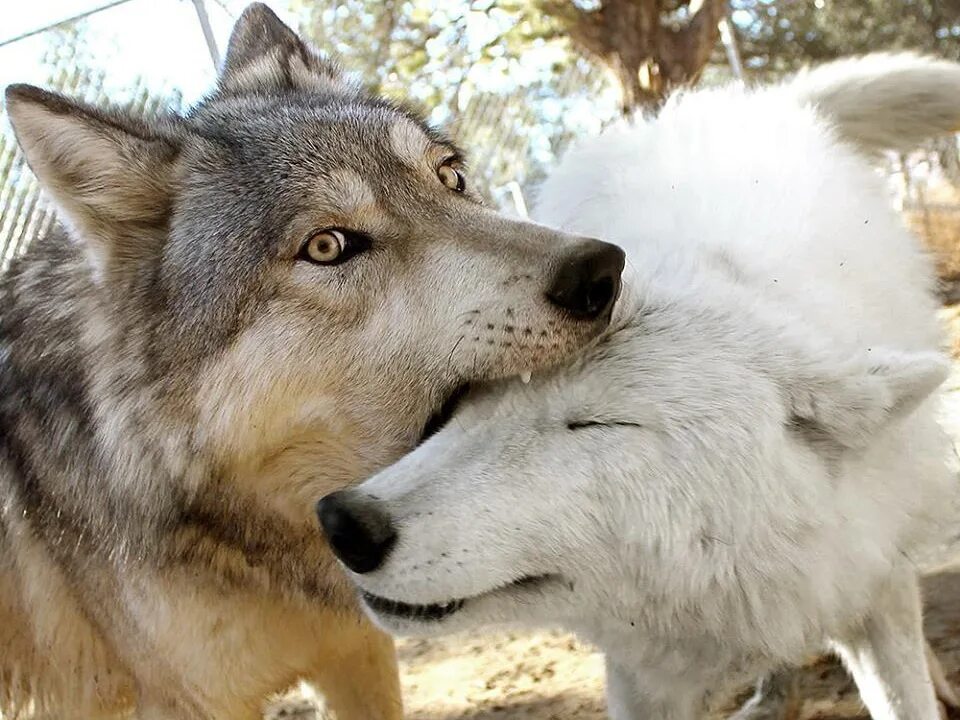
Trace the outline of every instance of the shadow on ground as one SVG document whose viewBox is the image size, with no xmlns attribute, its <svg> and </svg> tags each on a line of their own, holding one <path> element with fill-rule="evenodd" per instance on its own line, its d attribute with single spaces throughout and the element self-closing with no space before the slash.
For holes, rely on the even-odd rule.
<svg viewBox="0 0 960 720">
<path fill-rule="evenodd" d="M 605 718 L 604 703 L 594 692 L 587 696 L 566 692 L 553 697 L 528 698 L 493 704 L 489 707 L 452 714 L 443 711 L 437 712 L 422 711 L 408 714 L 408 720 L 501 720 L 508 719 L 567 720 L 585 718 Z"/>
</svg>

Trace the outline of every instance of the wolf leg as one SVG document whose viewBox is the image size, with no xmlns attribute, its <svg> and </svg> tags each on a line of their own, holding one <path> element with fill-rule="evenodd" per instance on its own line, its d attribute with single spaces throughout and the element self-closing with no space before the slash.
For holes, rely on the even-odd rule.
<svg viewBox="0 0 960 720">
<path fill-rule="evenodd" d="M 365 617 L 356 616 L 343 619 L 337 628 L 332 628 L 316 671 L 311 681 L 322 693 L 330 710 L 338 720 L 402 720 L 402 702 L 395 646 L 391 637 L 374 627 Z"/>
<path fill-rule="evenodd" d="M 329 717 L 325 710 L 312 694 L 300 692 L 302 687 L 271 699 L 264 708 L 263 720 L 328 720 Z"/>
<path fill-rule="evenodd" d="M 757 684 L 754 694 L 730 720 L 795 720 L 799 718 L 802 707 L 802 700 L 798 684 L 798 669 L 786 668 L 761 679 Z M 945 708 L 960 710 L 960 699 L 954 686 L 948 679 L 937 657 L 927 642 L 926 647 L 926 655 L 931 678 L 938 699 Z"/>
<path fill-rule="evenodd" d="M 847 637 L 836 641 L 836 648 L 856 681 L 862 699 L 874 720 L 938 720 L 940 714 L 927 661 L 926 645 L 923 633 L 919 590 L 916 576 L 911 572 L 904 572 L 892 577 L 887 587 L 880 592 L 876 603 L 861 625 Z"/>
<path fill-rule="evenodd" d="M 157 703 L 150 701 L 146 701 L 139 704 L 135 718 L 138 720 L 172 720 L 177 717 L 175 710 L 162 703 Z"/>
<path fill-rule="evenodd" d="M 757 683 L 755 693 L 730 720 L 795 720 L 799 717 L 800 699 L 797 677 L 798 670 L 794 668 L 784 668 L 766 676 Z"/>
<path fill-rule="evenodd" d="M 607 657 L 606 665 L 608 712 L 611 720 L 697 720 L 703 715 L 705 693 L 685 686 L 652 689 L 644 686 L 635 673 L 625 670 Z"/>
<path fill-rule="evenodd" d="M 958 697 L 957 690 L 947 677 L 939 660 L 929 643 L 925 642 L 925 652 L 931 679 L 937 698 L 944 707 L 955 711 L 960 711 L 960 697 Z"/>
<path fill-rule="evenodd" d="M 204 717 L 197 709 L 183 707 L 176 703 L 164 698 L 162 694 L 151 694 L 142 694 L 137 704 L 136 712 L 134 716 L 135 720 L 192 720 Z M 245 714 L 236 716 L 246 720 L 250 717 Z"/>
</svg>

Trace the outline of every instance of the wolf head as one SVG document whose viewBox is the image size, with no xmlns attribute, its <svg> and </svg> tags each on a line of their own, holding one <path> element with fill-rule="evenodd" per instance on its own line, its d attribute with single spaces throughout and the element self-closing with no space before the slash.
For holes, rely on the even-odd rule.
<svg viewBox="0 0 960 720">
<path fill-rule="evenodd" d="M 598 628 L 660 632 L 663 619 L 706 612 L 697 632 L 721 631 L 743 617 L 733 600 L 764 607 L 753 572 L 796 562 L 795 538 L 807 538 L 819 554 L 830 550 L 813 528 L 843 522 L 830 504 L 830 487 L 858 481 L 847 463 L 874 442 L 906 437 L 893 430 L 945 378 L 945 363 L 936 353 L 889 354 L 842 363 L 804 348 L 786 349 L 781 327 L 762 335 L 758 324 L 694 299 L 650 294 L 643 318 L 611 333 L 575 366 L 525 384 L 509 380 L 474 392 L 439 435 L 356 489 L 337 492 L 320 502 L 320 518 L 343 563 L 352 571 L 369 615 L 385 629 L 396 634 L 429 635 L 503 624 L 560 625 L 590 633 Z M 888 467 L 910 472 L 892 456 Z M 745 300 L 737 293 L 724 294 L 728 300 Z M 737 568 L 749 576 L 736 584 Z"/>
<path fill-rule="evenodd" d="M 564 161 L 544 189 L 541 204 L 555 222 L 603 233 L 630 249 L 631 267 L 615 328 L 572 367 L 535 378 L 529 386 L 508 381 L 475 390 L 440 433 L 401 461 L 359 486 L 321 500 L 320 520 L 376 622 L 394 633 L 429 634 L 516 621 L 608 632 L 592 639 L 611 644 L 635 630 L 658 638 L 678 627 L 715 638 L 736 638 L 762 627 L 771 646 L 788 644 L 811 617 L 764 625 L 763 619 L 807 593 L 820 602 L 856 607 L 871 585 L 847 580 L 910 547 L 909 534 L 939 501 L 920 476 L 952 483 L 944 468 L 945 448 L 929 414 L 907 428 L 904 423 L 944 379 L 948 363 L 938 353 L 930 266 L 893 211 L 864 154 L 906 116 L 924 116 L 924 127 L 947 131 L 960 120 L 960 66 L 919 61 L 895 83 L 839 73 L 816 94 L 778 87 L 753 93 L 730 89 L 696 93 L 667 105 L 662 116 L 588 141 Z M 874 96 L 869 116 L 846 117 L 845 91 L 869 96 L 868 87 L 885 88 L 886 103 Z M 864 552 L 839 552 L 826 528 L 847 528 Z M 807 561 L 830 565 L 822 583 L 809 581 Z M 939 90 L 926 98 L 933 120 L 913 94 L 918 85 Z"/>
<path fill-rule="evenodd" d="M 11 86 L 6 94 L 9 115 L 28 162 L 59 209 L 72 243 L 82 248 L 95 300 L 84 335 L 97 362 L 98 385 L 108 397 L 100 411 L 117 426 L 117 411 L 134 403 L 127 392 L 145 391 L 171 416 L 189 419 L 191 447 L 212 455 L 228 475 L 255 477 L 252 488 L 301 518 L 310 517 L 312 501 L 327 488 L 361 476 L 414 445 L 432 413 L 462 384 L 553 365 L 590 341 L 608 324 L 623 263 L 622 251 L 608 244 L 501 217 L 484 206 L 473 189 L 460 150 L 410 112 L 358 90 L 334 64 L 322 59 L 263 5 L 249 6 L 232 35 L 216 91 L 186 115 L 141 122 L 121 112 L 97 109 L 29 86 Z M 302 459 L 284 466 L 288 450 Z"/>
</svg>

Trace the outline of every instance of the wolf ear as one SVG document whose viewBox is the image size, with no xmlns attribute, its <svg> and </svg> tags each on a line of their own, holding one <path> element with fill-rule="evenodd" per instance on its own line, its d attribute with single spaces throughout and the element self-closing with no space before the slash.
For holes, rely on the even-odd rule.
<svg viewBox="0 0 960 720">
<path fill-rule="evenodd" d="M 814 377 L 795 379 L 787 390 L 793 415 L 791 422 L 795 428 L 828 438 L 845 449 L 857 449 L 865 447 L 875 435 L 891 422 L 907 415 L 923 402 L 946 378 L 949 372 L 949 363 L 941 355 L 930 352 L 900 353 L 879 353 L 872 351 L 869 364 L 861 362 Z"/>
<path fill-rule="evenodd" d="M 843 138 L 869 153 L 885 150 L 910 150 L 929 138 L 960 131 L 960 64 L 907 53 L 891 54 L 880 53 L 828 63 L 810 71 L 802 72 L 788 83 L 789 90 L 797 95 L 802 103 L 814 105 L 832 123 Z"/>
<path fill-rule="evenodd" d="M 137 252 L 149 235 L 164 229 L 170 212 L 179 148 L 172 135 L 162 136 L 145 124 L 119 114 L 104 112 L 29 85 L 11 85 L 5 92 L 6 107 L 17 139 L 31 168 L 60 211 L 61 218 L 87 245 L 95 266 L 103 267 L 116 257 Z"/>
<path fill-rule="evenodd" d="M 282 22 L 272 10 L 262 3 L 253 3 L 245 9 L 233 29 L 218 82 L 220 92 L 236 94 L 262 92 L 268 93 L 286 90 L 344 93 L 354 92 L 354 88 L 346 80 L 336 64 L 322 58 L 298 37 L 296 33 Z"/>
</svg>

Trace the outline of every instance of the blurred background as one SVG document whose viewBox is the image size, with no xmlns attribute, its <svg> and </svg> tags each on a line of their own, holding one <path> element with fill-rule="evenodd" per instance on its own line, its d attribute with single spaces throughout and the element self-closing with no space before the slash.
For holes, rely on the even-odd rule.
<svg viewBox="0 0 960 720">
<path fill-rule="evenodd" d="M 767 82 L 805 66 L 849 54 L 906 48 L 960 61 L 960 0 L 273 0 L 266 4 L 374 91 L 418 106 L 431 121 L 448 129 L 469 153 L 472 180 L 496 207 L 523 216 L 535 200 L 538 184 L 572 140 L 598 131 L 627 112 L 654 111 L 669 91 L 683 86 Z M 247 0 L 6 0 L 0 3 L 0 85 L 26 81 L 98 103 L 118 103 L 146 116 L 191 105 L 211 87 L 232 26 Z M 399 647 L 408 716 L 412 720 L 480 720 L 508 718 L 599 720 L 604 717 L 602 660 L 594 651 L 559 633 L 507 634 L 402 642 Z M 936 255 L 955 355 L 960 355 L 960 157 L 955 136 L 903 155 L 889 155 L 879 169 L 889 180 L 891 199 Z M 0 103 L 0 271 L 54 216 L 19 152 Z M 833 664 L 811 666 L 803 683 L 807 698 L 795 718 L 863 718 L 850 680 Z M 960 574 L 933 595 L 928 631 L 954 679 L 960 679 Z M 297 697 L 276 707 L 273 717 L 316 717 Z M 960 373 L 950 382 L 951 396 L 960 399 Z M 952 426 L 960 438 L 960 402 Z"/>
<path fill-rule="evenodd" d="M 491 202 L 508 212 L 523 214 L 535 196 L 536 185 L 573 138 L 596 131 L 626 112 L 654 108 L 672 89 L 686 85 L 767 81 L 808 64 L 854 53 L 905 47 L 960 59 L 960 0 L 274 0 L 267 4 L 325 52 L 340 58 L 345 66 L 374 91 L 418 105 L 430 120 L 449 129 L 469 152 L 473 175 Z M 210 89 L 233 22 L 246 5 L 245 0 L 37 0 L 5 4 L 0 11 L 0 84 L 30 82 L 93 101 L 127 105 L 144 114 L 188 106 Z M 960 294 L 960 252 L 954 252 L 960 232 L 960 163 L 956 139 L 948 139 L 908 157 L 890 157 L 886 169 L 894 198 L 911 222 L 939 253 L 945 295 Z M 0 268 L 53 217 L 14 144 L 7 121 L 0 116 Z"/>
</svg>

